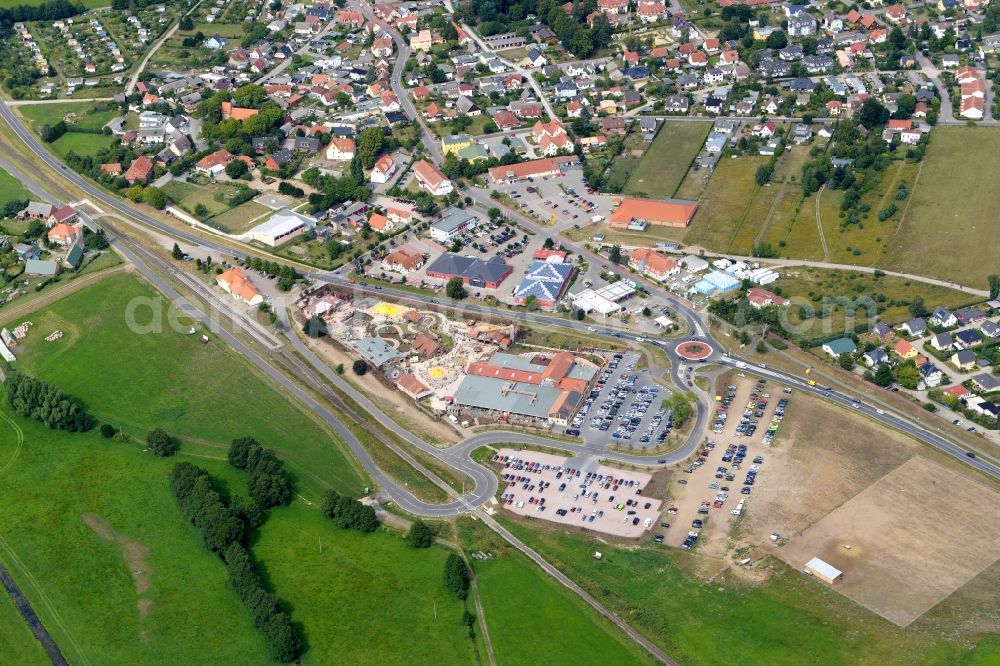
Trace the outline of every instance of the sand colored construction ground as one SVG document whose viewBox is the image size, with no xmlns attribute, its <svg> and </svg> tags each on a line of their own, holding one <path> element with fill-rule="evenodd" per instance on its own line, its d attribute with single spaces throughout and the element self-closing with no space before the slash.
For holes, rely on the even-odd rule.
<svg viewBox="0 0 1000 666">
<path fill-rule="evenodd" d="M 844 572 L 843 578 L 833 588 L 897 625 L 905 627 L 1000 558 L 1000 493 L 918 455 L 889 473 L 774 552 L 778 557 L 799 570 L 811 557 L 819 557 Z"/>
</svg>

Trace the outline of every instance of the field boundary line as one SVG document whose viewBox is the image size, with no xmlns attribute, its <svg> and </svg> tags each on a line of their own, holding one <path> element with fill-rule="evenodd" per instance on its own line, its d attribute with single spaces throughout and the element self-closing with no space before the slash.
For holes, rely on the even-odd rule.
<svg viewBox="0 0 1000 666">
<path fill-rule="evenodd" d="M 23 430 L 18 426 L 14 420 L 5 413 L 0 412 L 0 417 L 10 425 L 15 432 L 17 440 L 14 452 L 9 460 L 0 467 L 0 474 L 6 472 L 19 458 L 23 448 L 24 436 Z"/>
<path fill-rule="evenodd" d="M 80 659 L 81 663 L 89 665 L 91 663 L 73 634 L 69 629 L 59 613 L 51 599 L 38 582 L 34 576 L 6 540 L 0 534 L 0 546 L 8 555 L 14 564 L 23 574 L 37 593 L 39 598 L 48 611 L 55 622 L 63 632 Z"/>
</svg>

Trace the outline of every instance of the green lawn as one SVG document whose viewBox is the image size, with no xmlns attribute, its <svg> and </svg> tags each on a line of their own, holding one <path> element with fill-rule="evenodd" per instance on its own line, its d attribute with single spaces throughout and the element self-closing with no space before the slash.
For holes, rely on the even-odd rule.
<svg viewBox="0 0 1000 666">
<path fill-rule="evenodd" d="M 10 663 L 41 666 L 50 663 L 39 643 L 34 637 L 23 619 L 17 611 L 5 589 L 0 588 L 0 644 L 2 648 L 0 655 L 4 660 Z"/>
<path fill-rule="evenodd" d="M 117 275 L 78 292 L 27 318 L 34 322 L 31 335 L 22 342 L 18 363 L 22 369 L 57 384 L 68 393 L 84 400 L 96 415 L 141 436 L 153 426 L 161 426 L 182 438 L 186 450 L 212 457 L 223 457 L 228 441 L 248 433 L 278 451 L 298 477 L 299 492 L 315 500 L 330 485 L 349 493 L 360 493 L 364 483 L 341 449 L 324 428 L 293 406 L 218 339 L 202 345 L 198 335 L 186 335 L 186 324 L 172 330 L 162 297 L 129 275 Z M 127 323 L 130 310 L 140 325 L 148 325 L 155 317 L 163 319 L 160 330 L 133 332 Z M 43 337 L 58 328 L 65 336 L 56 343 L 44 342 Z"/>
<path fill-rule="evenodd" d="M 318 511 L 295 502 L 291 507 L 274 511 L 253 546 L 253 552 L 266 569 L 270 581 L 281 596 L 293 605 L 293 619 L 302 625 L 310 648 L 302 660 L 306 664 L 476 664 L 472 643 L 461 620 L 464 605 L 447 594 L 442 581 L 447 550 L 442 547 L 420 550 L 409 548 L 398 534 L 382 531 L 367 535 L 337 528 Z"/>
<path fill-rule="evenodd" d="M 674 196 L 694 159 L 698 154 L 713 124 L 709 121 L 703 122 L 674 122 L 666 121 L 658 133 L 654 141 L 630 176 L 624 188 L 625 193 L 634 195 L 661 198 Z"/>
<path fill-rule="evenodd" d="M 1000 164 L 1000 128 L 936 127 L 932 133 L 928 150 L 918 176 L 910 181 L 911 200 L 905 212 L 894 217 L 895 231 L 888 229 L 886 250 L 877 265 L 896 270 L 935 276 L 982 289 L 986 284 L 986 276 L 998 270 L 997 258 L 1000 245 L 1000 226 L 992 219 L 993 211 L 1000 209 L 1000 182 L 993 178 L 983 178 L 982 174 L 995 172 Z"/>
<path fill-rule="evenodd" d="M 505 521 L 508 528 L 595 596 L 630 621 L 680 663 L 729 665 L 736 661 L 749 664 L 891 664 L 996 663 L 1000 642 L 995 634 L 980 633 L 971 617 L 981 618 L 987 627 L 996 625 L 991 620 L 997 595 L 982 593 L 995 583 L 1000 566 L 996 564 L 907 629 L 900 629 L 837 593 L 771 557 L 766 561 L 771 574 L 769 581 L 753 585 L 726 573 L 714 578 L 712 585 L 690 573 L 698 555 L 650 544 L 621 546 L 585 536 L 533 530 L 521 524 Z M 596 549 L 604 554 L 600 561 L 591 558 Z"/>
<path fill-rule="evenodd" d="M 107 135 L 76 132 L 68 132 L 51 144 L 56 153 L 64 157 L 72 151 L 81 156 L 94 155 L 111 145 L 116 139 Z"/>
<path fill-rule="evenodd" d="M 30 199 L 30 193 L 22 186 L 21 182 L 17 180 L 4 170 L 0 169 L 0 206 L 8 201 Z"/>
<path fill-rule="evenodd" d="M 75 126 L 83 130 L 94 131 L 100 131 L 106 123 L 118 115 L 118 110 L 113 108 L 101 111 L 96 111 L 97 104 L 93 102 L 69 102 L 56 104 L 32 104 L 19 107 L 20 112 L 37 126 L 46 124 L 53 125 L 62 120 L 70 113 L 76 113 Z"/>
</svg>

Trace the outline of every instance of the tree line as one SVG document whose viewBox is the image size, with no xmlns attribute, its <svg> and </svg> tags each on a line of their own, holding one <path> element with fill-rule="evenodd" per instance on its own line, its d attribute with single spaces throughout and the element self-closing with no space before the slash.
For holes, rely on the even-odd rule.
<svg viewBox="0 0 1000 666">
<path fill-rule="evenodd" d="M 301 652 L 302 642 L 279 598 L 267 591 L 244 544 L 248 530 L 261 524 L 264 516 L 252 499 L 248 502 L 238 497 L 228 506 L 214 486 L 212 478 L 207 471 L 190 463 L 183 462 L 174 466 L 170 478 L 170 486 L 184 515 L 200 533 L 207 548 L 219 555 L 227 566 L 230 582 L 248 609 L 255 625 L 263 634 L 273 657 L 284 662 L 294 661 Z"/>
<path fill-rule="evenodd" d="M 13 373 L 7 377 L 4 383 L 7 405 L 20 415 L 43 423 L 51 429 L 57 429 L 73 432 L 83 432 L 92 429 L 96 420 L 76 402 L 64 394 L 58 387 L 33 377 L 18 373 Z"/>
</svg>

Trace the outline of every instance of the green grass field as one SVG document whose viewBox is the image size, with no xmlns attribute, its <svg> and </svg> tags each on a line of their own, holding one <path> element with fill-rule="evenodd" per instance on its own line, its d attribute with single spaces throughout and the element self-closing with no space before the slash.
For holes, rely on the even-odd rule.
<svg viewBox="0 0 1000 666">
<path fill-rule="evenodd" d="M 0 205 L 9 201 L 29 199 L 31 194 L 22 186 L 21 182 L 17 180 L 6 171 L 0 169 Z"/>
<path fill-rule="evenodd" d="M 991 617 L 995 598 L 987 601 L 979 590 L 993 582 L 1000 565 L 993 566 L 906 630 L 899 628 L 771 557 L 767 561 L 771 576 L 766 583 L 752 584 L 730 574 L 719 575 L 709 585 L 690 572 L 698 555 L 651 545 L 614 546 L 606 541 L 549 530 L 540 531 L 505 520 L 507 527 L 594 595 L 624 617 L 680 663 L 729 665 L 737 661 L 750 664 L 792 664 L 899 663 L 924 664 L 961 663 L 994 663 L 1000 653 L 1000 641 L 995 634 L 983 634 L 965 620 L 970 616 Z M 954 604 L 962 604 L 964 612 L 953 617 Z M 591 558 L 594 550 L 602 551 L 602 560 Z"/>
<path fill-rule="evenodd" d="M 653 663 L 650 655 L 631 641 L 616 627 L 595 612 L 580 599 L 538 568 L 489 529 L 465 518 L 458 522 L 459 540 L 466 552 L 486 551 L 495 557 L 488 560 L 471 559 L 498 664 L 541 664 L 572 665 L 598 663 L 646 664 Z"/>
<path fill-rule="evenodd" d="M 5 589 L 0 588 L 0 644 L 2 648 L 0 655 L 9 663 L 40 666 L 51 663 L 47 658 L 40 644 L 34 637 L 24 621 L 13 605 Z"/>
<path fill-rule="evenodd" d="M 997 271 L 997 256 L 1000 245 L 1000 227 L 991 220 L 990 214 L 1000 208 L 1000 184 L 994 179 L 983 179 L 982 174 L 995 172 L 1000 161 L 1000 128 L 939 127 L 934 129 L 920 173 L 910 181 L 911 200 L 904 214 L 895 216 L 895 233 L 888 234 L 887 248 L 877 265 L 896 270 L 921 274 L 957 281 L 980 289 L 985 288 L 986 276 Z"/>
<path fill-rule="evenodd" d="M 686 175 L 691 163 L 698 154 L 712 126 L 712 122 L 674 122 L 666 121 L 658 133 L 653 143 L 630 175 L 624 189 L 626 194 L 659 198 L 673 197 Z"/>
<path fill-rule="evenodd" d="M 98 417 L 106 419 L 141 437 L 148 429 L 160 425 L 183 439 L 186 451 L 221 459 L 230 440 L 249 433 L 280 453 L 297 476 L 299 492 L 315 500 L 329 486 L 359 494 L 364 484 L 340 447 L 320 425 L 299 411 L 217 339 L 202 345 L 198 336 L 186 335 L 186 325 L 171 329 L 166 303 L 150 288 L 128 275 L 118 275 L 82 290 L 27 318 L 36 325 L 23 343 L 18 363 L 23 370 L 54 382 L 70 394 L 81 398 Z M 141 326 L 162 317 L 162 330 L 146 333 L 133 333 L 127 322 L 130 310 Z M 45 342 L 42 338 L 58 328 L 65 336 L 56 343 Z M 114 362 L 131 358 L 135 362 Z"/>
<path fill-rule="evenodd" d="M 11 423 L 0 421 L 0 439 L 6 463 L 0 464 L 0 556 L 70 663 L 132 664 L 139 663 L 201 663 L 209 653 L 217 663 L 259 663 L 267 650 L 236 595 L 230 590 L 222 562 L 205 550 L 199 537 L 179 512 L 168 487 L 168 472 L 174 462 L 144 454 L 138 444 L 111 443 L 96 433 L 72 434 L 49 430 L 40 424 L 14 416 Z M 126 561 L 123 548 L 98 536 L 82 517 L 98 515 L 116 535 L 129 541 L 133 559 Z M 9 640 L 0 641 L 0 662 L 22 663 L 8 652 Z M 145 590 L 138 592 L 130 572 L 140 571 Z M 15 427 L 23 433 L 23 445 L 15 455 L 17 437 Z"/>
<path fill-rule="evenodd" d="M 35 6 L 41 4 L 46 0 L 0 0 L 0 8 L 11 8 L 20 5 Z M 103 7 L 108 7 L 112 4 L 107 0 L 81 0 L 76 3 L 89 9 Z"/>
<path fill-rule="evenodd" d="M 56 153 L 64 157 L 72 151 L 80 156 L 94 155 L 111 145 L 116 139 L 107 135 L 76 132 L 67 132 L 51 144 Z"/>
<path fill-rule="evenodd" d="M 75 126 L 83 130 L 94 131 L 100 131 L 106 123 L 117 115 L 117 111 L 114 109 L 95 111 L 97 105 L 93 102 L 68 102 L 56 104 L 31 104 L 20 107 L 20 112 L 37 127 L 45 124 L 53 125 L 71 113 L 76 113 L 76 121 Z"/>
<path fill-rule="evenodd" d="M 382 531 L 367 535 L 337 528 L 314 509 L 298 503 L 274 512 L 253 546 L 253 552 L 267 570 L 268 577 L 280 595 L 294 606 L 293 619 L 303 625 L 310 648 L 302 661 L 307 664 L 475 664 L 473 645 L 461 623 L 463 605 L 447 594 L 442 581 L 447 550 L 442 547 L 421 550 L 409 548 L 398 534 Z"/>
<path fill-rule="evenodd" d="M 223 190 L 200 186 L 192 183 L 183 182 L 178 180 L 170 180 L 162 189 L 171 200 L 189 212 L 193 214 L 195 208 L 199 203 L 205 205 L 211 215 L 216 215 L 225 212 L 230 207 L 225 202 L 216 200 L 215 195 Z"/>
<path fill-rule="evenodd" d="M 712 177 L 700 200 L 699 208 L 684 239 L 685 243 L 696 245 L 718 251 L 748 254 L 755 237 L 764 224 L 776 195 L 774 187 L 764 188 L 755 183 L 755 174 L 758 167 L 768 161 L 763 157 L 756 156 L 743 158 L 720 160 Z"/>
</svg>

